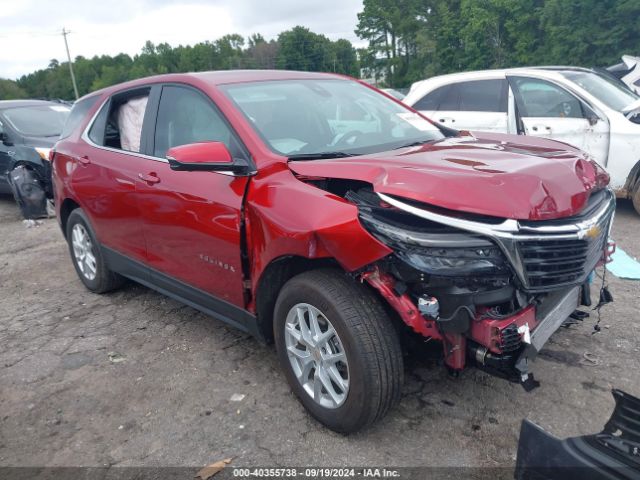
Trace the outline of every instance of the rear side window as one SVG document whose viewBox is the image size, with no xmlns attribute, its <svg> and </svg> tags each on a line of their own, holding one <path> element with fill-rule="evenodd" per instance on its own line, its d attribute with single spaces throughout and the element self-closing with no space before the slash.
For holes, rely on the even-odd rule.
<svg viewBox="0 0 640 480">
<path fill-rule="evenodd" d="M 141 152 L 142 129 L 150 88 L 145 87 L 113 95 L 105 104 L 96 118 L 89 132 L 89 139 L 98 145 L 133 152 Z"/>
<path fill-rule="evenodd" d="M 451 87 L 448 85 L 437 88 L 423 97 L 414 104 L 413 107 L 415 110 L 424 111 L 429 111 L 438 110 L 441 103 L 445 97 L 448 91 Z"/>
<path fill-rule="evenodd" d="M 489 80 L 480 80 L 457 83 L 441 87 L 428 94 L 417 102 L 413 107 L 418 110 L 459 111 L 490 112 L 507 112 L 507 96 L 508 86 L 506 79 L 491 79 Z"/>
<path fill-rule="evenodd" d="M 458 84 L 459 92 L 459 111 L 486 112 L 507 112 L 507 81 L 498 79 L 487 80 L 471 81 Z"/>
<path fill-rule="evenodd" d="M 455 111 L 459 110 L 459 84 L 450 85 L 439 106 L 438 110 L 447 111 Z"/>
<path fill-rule="evenodd" d="M 76 102 L 71 109 L 59 138 L 65 138 L 69 136 L 78 128 L 89 111 L 95 105 L 99 98 L 99 95 L 95 95 Z"/>
</svg>

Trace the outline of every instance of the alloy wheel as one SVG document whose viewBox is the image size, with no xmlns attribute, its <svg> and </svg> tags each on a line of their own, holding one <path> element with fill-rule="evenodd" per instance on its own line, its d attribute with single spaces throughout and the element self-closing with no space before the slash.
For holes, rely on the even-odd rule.
<svg viewBox="0 0 640 480">
<path fill-rule="evenodd" d="M 72 227 L 72 243 L 75 260 L 79 270 L 86 279 L 90 281 L 95 279 L 97 270 L 97 266 L 92 241 L 85 227 L 82 224 L 78 223 Z"/>
<path fill-rule="evenodd" d="M 347 397 L 349 386 L 349 372 L 347 358 L 343 345 L 335 329 L 327 317 L 318 309 L 310 304 L 300 303 L 292 307 L 287 316 L 285 324 L 285 340 L 288 358 L 296 378 L 307 394 L 318 404 L 326 408 L 335 409 L 342 405 Z"/>
</svg>

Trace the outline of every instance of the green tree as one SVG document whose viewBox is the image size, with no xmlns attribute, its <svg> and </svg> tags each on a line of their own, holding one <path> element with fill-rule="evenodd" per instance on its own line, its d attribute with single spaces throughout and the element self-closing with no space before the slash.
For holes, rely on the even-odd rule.
<svg viewBox="0 0 640 480">
<path fill-rule="evenodd" d="M 0 79 L 0 100 L 21 99 L 27 97 L 27 94 L 15 81 L 7 79 Z"/>
<path fill-rule="evenodd" d="M 330 64 L 333 58 L 330 51 L 330 45 L 331 43 L 327 37 L 312 32 L 306 28 L 301 26 L 297 26 L 292 29 L 279 34 L 278 38 L 279 50 L 277 60 L 277 67 L 283 69 L 309 71 L 332 71 Z"/>
</svg>

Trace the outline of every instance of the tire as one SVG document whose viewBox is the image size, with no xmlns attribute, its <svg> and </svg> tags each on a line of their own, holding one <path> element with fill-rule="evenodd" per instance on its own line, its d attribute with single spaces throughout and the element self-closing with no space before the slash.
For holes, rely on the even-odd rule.
<svg viewBox="0 0 640 480">
<path fill-rule="evenodd" d="M 399 338 L 389 317 L 377 297 L 363 285 L 357 283 L 338 270 L 322 269 L 303 273 L 289 280 L 281 290 L 275 306 L 274 335 L 279 360 L 292 390 L 311 415 L 330 429 L 345 434 L 355 432 L 378 421 L 399 401 L 403 380 L 403 361 Z M 305 343 L 302 326 L 311 327 L 310 318 L 314 315 L 318 318 L 316 335 L 310 334 L 313 340 L 330 334 L 325 341 Z M 346 358 L 346 362 L 333 363 L 329 359 Z M 325 385 L 328 378 L 333 396 Z M 316 396 L 317 380 L 321 386 Z M 299 376 L 308 381 L 304 386 Z M 331 327 L 336 335 L 328 333 Z"/>
<path fill-rule="evenodd" d="M 71 212 L 68 218 L 66 228 L 66 235 L 71 259 L 78 276 L 87 289 L 95 293 L 104 293 L 117 288 L 124 283 L 124 278 L 109 269 L 105 261 L 93 230 L 89 221 L 82 209 L 78 208 Z"/>
<path fill-rule="evenodd" d="M 12 170 L 9 174 L 9 183 L 14 198 L 21 211 L 21 213 L 25 219 L 34 219 L 46 217 L 47 215 L 46 202 L 47 204 L 46 192 L 35 172 L 29 168 L 23 165 L 19 165 Z"/>
<path fill-rule="evenodd" d="M 633 205 L 637 213 L 640 214 L 640 181 L 636 186 L 632 196 L 632 199 Z"/>
</svg>

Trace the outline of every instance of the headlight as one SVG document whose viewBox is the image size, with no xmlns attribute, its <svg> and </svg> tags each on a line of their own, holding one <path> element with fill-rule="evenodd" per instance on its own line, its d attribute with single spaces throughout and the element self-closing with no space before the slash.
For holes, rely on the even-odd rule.
<svg viewBox="0 0 640 480">
<path fill-rule="evenodd" d="M 504 256 L 499 248 L 487 238 L 458 230 L 440 227 L 434 231 L 420 231 L 398 225 L 393 225 L 362 211 L 360 217 L 364 226 L 374 236 L 394 250 L 396 256 L 409 265 L 422 272 L 434 275 L 456 277 L 474 275 L 504 275 L 510 273 L 510 268 Z"/>
<path fill-rule="evenodd" d="M 504 257 L 499 249 L 494 246 L 485 246 L 458 248 L 443 247 L 439 248 L 405 248 L 398 246 L 395 253 L 397 257 L 418 270 L 429 274 L 443 276 L 495 275 L 505 274 L 510 271 Z"/>
<path fill-rule="evenodd" d="M 36 151 L 43 160 L 49 161 L 49 154 L 51 150 L 51 148 L 36 147 L 35 148 Z"/>
</svg>

